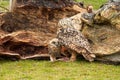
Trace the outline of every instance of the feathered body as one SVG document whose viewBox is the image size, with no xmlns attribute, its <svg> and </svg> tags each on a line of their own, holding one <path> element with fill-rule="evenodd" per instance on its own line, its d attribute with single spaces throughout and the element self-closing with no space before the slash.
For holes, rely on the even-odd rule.
<svg viewBox="0 0 120 80">
<path fill-rule="evenodd" d="M 70 53 L 74 55 L 70 57 L 74 57 L 74 59 L 72 60 L 71 58 L 72 61 L 75 60 L 76 60 L 76 55 L 74 54 L 78 53 L 83 55 L 86 60 L 93 61 L 95 57 L 95 56 L 96 55 L 92 54 L 89 42 L 88 41 L 81 32 L 72 27 L 69 27 L 65 28 L 61 28 L 58 33 L 57 35 L 58 41 L 59 39 L 59 44 L 66 47 L 66 48 L 72 52 Z"/>
<path fill-rule="evenodd" d="M 60 55 L 60 46 L 58 42 L 58 40 L 59 39 L 55 38 L 51 40 L 50 41 L 48 45 L 48 49 L 50 57 L 51 62 L 52 61 L 56 61 L 56 57 L 59 57 Z"/>
<path fill-rule="evenodd" d="M 83 36 L 81 32 L 71 27 L 72 28 L 69 27 L 67 28 L 63 28 L 59 30 L 57 38 L 58 38 L 59 42 L 59 44 L 66 46 L 67 48 L 76 49 L 76 52 L 80 53 L 80 48 L 84 48 L 90 52 L 91 52 L 90 47 L 90 45 L 87 39 Z"/>
<path fill-rule="evenodd" d="M 77 26 L 73 25 L 77 23 L 74 21 L 74 18 L 70 17 L 72 18 L 65 18 L 60 20 L 58 24 L 59 25 L 57 33 L 57 37 L 56 37 L 58 45 L 59 44 L 58 48 L 59 46 L 58 53 L 60 50 L 61 46 L 63 46 L 68 49 L 69 53 L 71 53 L 71 57 L 70 59 L 71 61 L 75 61 L 76 59 L 77 53 L 80 54 L 82 54 L 86 60 L 91 61 L 93 61 L 95 57 L 95 56 L 96 55 L 92 54 L 89 42 L 88 41 L 80 31 L 80 27 L 79 29 L 80 26 L 75 27 Z M 51 47 L 52 52 L 51 50 L 51 54 L 56 54 L 57 50 L 56 53 Z M 54 42 L 54 40 L 54 39 L 52 40 L 50 40 Z M 82 23 L 80 22 L 79 22 L 78 23 Z M 52 58 L 51 56 L 50 58 Z M 57 49 L 57 46 L 56 47 Z M 52 62 L 52 59 L 51 60 Z"/>
<path fill-rule="evenodd" d="M 58 31 L 60 27 L 61 29 L 61 25 L 63 27 L 73 27 L 77 30 L 81 30 L 82 26 L 81 16 L 82 16 L 80 13 L 76 15 L 69 18 L 64 18 L 59 21 L 58 26 L 59 26 L 58 29 Z"/>
</svg>

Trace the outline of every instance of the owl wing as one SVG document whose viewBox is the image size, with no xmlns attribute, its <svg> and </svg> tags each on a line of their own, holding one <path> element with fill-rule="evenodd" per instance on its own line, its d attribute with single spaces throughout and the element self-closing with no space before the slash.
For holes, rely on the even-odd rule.
<svg viewBox="0 0 120 80">
<path fill-rule="evenodd" d="M 82 53 L 82 54 L 86 60 L 91 61 L 89 62 L 94 61 L 95 55 L 91 53 L 90 45 L 88 41 L 81 32 L 73 28 L 71 28 L 67 27 L 69 28 L 64 28 L 60 30 L 59 30 L 58 34 L 57 38 L 58 37 L 59 44 L 65 46 L 67 48 L 77 52 L 78 53 Z"/>
<path fill-rule="evenodd" d="M 90 51 L 91 53 L 90 46 L 90 45 L 88 41 L 81 32 L 73 28 L 70 29 L 69 28 L 62 30 L 59 34 L 58 38 L 59 38 L 60 43 L 68 48 L 69 48 L 76 51 L 76 52 L 80 53 L 80 52 L 82 48 L 88 50 L 86 51 Z"/>
</svg>

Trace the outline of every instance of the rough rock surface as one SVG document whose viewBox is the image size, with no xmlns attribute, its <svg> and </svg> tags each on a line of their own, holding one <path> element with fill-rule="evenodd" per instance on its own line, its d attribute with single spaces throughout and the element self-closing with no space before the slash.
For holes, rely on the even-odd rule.
<svg viewBox="0 0 120 80">
<path fill-rule="evenodd" d="M 54 0 L 37 0 L 40 2 L 28 2 L 25 4 L 20 5 L 20 2 L 16 9 L 12 12 L 8 12 L 6 13 L 0 14 L 0 55 L 3 56 L 15 56 L 20 59 L 23 59 L 37 57 L 43 57 L 48 56 L 47 54 L 48 50 L 47 49 L 47 45 L 49 41 L 50 40 L 56 36 L 57 26 L 58 21 L 63 18 L 72 16 L 80 12 L 81 11 L 85 11 L 85 9 L 79 7 L 79 5 L 75 3 L 71 0 L 71 2 L 70 2 L 67 0 L 60 0 L 60 2 L 54 2 Z"/>
</svg>

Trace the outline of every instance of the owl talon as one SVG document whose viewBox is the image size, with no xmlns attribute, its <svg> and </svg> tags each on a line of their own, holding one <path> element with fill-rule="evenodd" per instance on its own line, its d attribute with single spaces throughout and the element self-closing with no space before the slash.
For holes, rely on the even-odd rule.
<svg viewBox="0 0 120 80">
<path fill-rule="evenodd" d="M 72 62 L 76 61 L 76 58 L 70 58 L 70 62 Z"/>
<path fill-rule="evenodd" d="M 97 57 L 93 54 L 91 54 L 89 55 L 93 58 L 95 58 Z"/>
</svg>

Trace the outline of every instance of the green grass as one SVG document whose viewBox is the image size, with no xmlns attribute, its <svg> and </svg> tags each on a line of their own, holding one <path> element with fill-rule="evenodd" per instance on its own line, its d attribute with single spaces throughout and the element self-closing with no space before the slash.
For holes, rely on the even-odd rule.
<svg viewBox="0 0 120 80">
<path fill-rule="evenodd" d="M 3 0 L 4 1 L 0 1 L 0 6 L 4 7 L 8 9 L 9 7 L 9 1 Z M 0 7 L 0 11 L 6 11 L 6 10 Z"/>
<path fill-rule="evenodd" d="M 109 0 L 75 0 L 78 1 L 82 2 L 83 1 L 85 5 L 93 5 L 94 9 L 99 9 L 100 6 L 104 3 L 108 1 Z"/>
<path fill-rule="evenodd" d="M 52 63 L 48 61 L 29 60 L 13 61 L 6 61 L 2 60 L 4 61 L 0 61 L 0 80 L 120 80 L 120 66 L 108 65 L 100 63 L 94 62 L 95 63 L 91 63 L 84 61 L 68 62 L 58 62 Z"/>
</svg>

